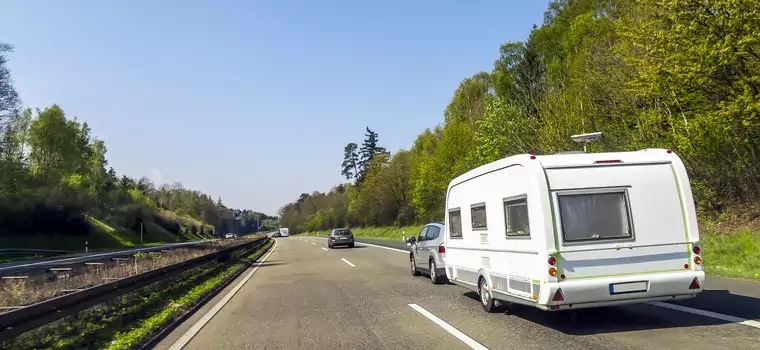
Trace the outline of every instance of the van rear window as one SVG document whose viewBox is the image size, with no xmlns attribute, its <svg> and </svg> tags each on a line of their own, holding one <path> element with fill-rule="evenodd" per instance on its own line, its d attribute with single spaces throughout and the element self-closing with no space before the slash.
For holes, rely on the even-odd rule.
<svg viewBox="0 0 760 350">
<path fill-rule="evenodd" d="M 560 218 L 562 226 L 564 241 L 568 242 L 631 238 L 633 234 L 630 219 L 627 197 L 625 191 L 617 191 L 615 192 L 572 194 L 564 194 L 558 195 L 558 202 L 560 210 Z"/>
</svg>

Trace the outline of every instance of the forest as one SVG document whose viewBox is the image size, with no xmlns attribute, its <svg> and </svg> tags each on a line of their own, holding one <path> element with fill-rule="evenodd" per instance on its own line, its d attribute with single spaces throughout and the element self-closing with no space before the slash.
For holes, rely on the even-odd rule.
<svg viewBox="0 0 760 350">
<path fill-rule="evenodd" d="M 106 158 L 107 148 L 105 142 L 95 137 L 87 123 L 67 116 L 62 108 L 55 104 L 43 109 L 23 108 L 21 99 L 14 88 L 7 63 L 13 48 L 10 44 L 0 43 L 0 244 L 3 248 L 55 246 L 67 237 L 87 237 L 104 230 L 122 243 L 140 243 L 124 241 L 124 236 L 144 230 L 155 241 L 173 241 L 204 238 L 238 230 L 241 234 L 273 229 L 277 225 L 275 217 L 249 210 L 242 210 L 242 221 L 236 224 L 232 214 L 235 209 L 226 207 L 220 198 L 214 199 L 208 194 L 186 188 L 180 183 L 157 185 L 145 177 L 137 179 L 117 174 Z M 29 237 L 38 237 L 34 242 L 27 242 Z"/>
<path fill-rule="evenodd" d="M 571 141 L 570 135 L 601 131 L 605 140 L 589 145 L 589 152 L 641 150 L 647 148 L 673 149 L 686 164 L 701 219 L 731 216 L 740 208 L 743 216 L 755 217 L 760 184 L 760 6 L 752 0 L 552 0 L 539 27 L 535 25 L 525 41 L 501 44 L 491 71 L 481 71 L 462 80 L 443 111 L 443 122 L 420 133 L 411 147 L 390 153 L 380 146 L 379 135 L 368 127 L 361 147 L 351 142 L 344 150 L 342 172 L 348 181 L 325 192 L 305 193 L 279 210 L 280 224 L 296 232 L 323 230 L 336 227 L 405 226 L 443 220 L 445 190 L 451 179 L 473 168 L 515 154 L 549 154 L 583 148 Z"/>
</svg>

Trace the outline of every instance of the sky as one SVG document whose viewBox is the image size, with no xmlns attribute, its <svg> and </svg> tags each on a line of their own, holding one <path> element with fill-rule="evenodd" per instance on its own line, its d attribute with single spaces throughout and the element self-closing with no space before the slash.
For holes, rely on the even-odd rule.
<svg viewBox="0 0 760 350">
<path fill-rule="evenodd" d="M 180 182 L 185 186 L 223 199 L 226 206 L 276 215 L 279 208 L 305 192 L 324 191 L 346 180 L 340 174 L 344 146 L 350 142 L 361 143 L 366 126 L 379 133 L 380 145 L 391 151 L 409 148 L 419 133 L 443 122 L 443 112 L 461 80 L 483 70 L 490 71 L 504 42 L 525 40 L 534 24 L 541 25 L 548 0 L 440 1 L 360 0 L 152 1 L 56 1 L 3 1 L 0 41 L 14 45 L 8 65 L 16 88 L 26 107 L 42 108 L 58 103 L 68 116 L 88 122 L 95 137 L 106 141 L 108 162 L 118 173 L 137 178 L 147 176 L 158 184 Z"/>
</svg>

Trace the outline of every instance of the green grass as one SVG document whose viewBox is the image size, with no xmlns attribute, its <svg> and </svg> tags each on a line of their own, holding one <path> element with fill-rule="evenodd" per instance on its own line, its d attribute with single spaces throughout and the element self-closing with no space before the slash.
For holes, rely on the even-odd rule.
<svg viewBox="0 0 760 350">
<path fill-rule="evenodd" d="M 735 277 L 751 279 L 760 281 L 760 233 L 748 230 L 728 234 L 722 233 L 701 233 L 701 248 L 703 252 L 705 271 L 708 274 L 730 277 Z"/>
<path fill-rule="evenodd" d="M 49 234 L 22 235 L 11 237 L 0 237 L 0 247 L 9 248 L 46 249 L 77 251 L 84 251 L 86 240 L 90 251 L 99 251 L 133 247 L 172 243 L 188 240 L 198 240 L 208 238 L 197 234 L 190 234 L 180 237 L 151 222 L 146 223 L 143 234 L 143 241 L 141 242 L 140 231 L 118 230 L 95 218 L 87 217 L 91 229 L 89 233 L 77 236 Z"/>
<path fill-rule="evenodd" d="M 745 230 L 737 233 L 721 233 L 701 232 L 701 240 L 705 270 L 708 274 L 721 276 L 760 280 L 760 232 Z M 401 240 L 404 231 L 407 238 L 413 235 L 417 237 L 423 226 L 408 226 L 406 227 L 376 227 L 352 228 L 355 237 L 362 238 L 393 240 Z M 309 232 L 304 235 L 327 236 L 330 231 Z"/>
<path fill-rule="evenodd" d="M 418 236 L 423 226 L 390 227 L 375 227 L 353 228 L 351 229 L 355 237 L 359 238 L 378 239 L 400 241 L 402 241 L 402 236 L 408 237 L 413 236 Z M 305 233 L 306 235 L 321 236 L 328 236 L 331 230 L 326 230 L 324 231 L 320 231 Z"/>
</svg>

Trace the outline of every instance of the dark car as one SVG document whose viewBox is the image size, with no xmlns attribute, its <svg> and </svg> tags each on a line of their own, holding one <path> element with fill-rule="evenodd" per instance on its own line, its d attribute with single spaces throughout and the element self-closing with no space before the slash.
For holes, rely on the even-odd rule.
<svg viewBox="0 0 760 350">
<path fill-rule="evenodd" d="M 346 228 L 339 228 L 337 229 L 333 229 L 328 238 L 328 246 L 331 250 L 334 246 L 343 245 L 347 246 L 350 248 L 354 248 L 354 236 L 351 230 Z"/>
</svg>

